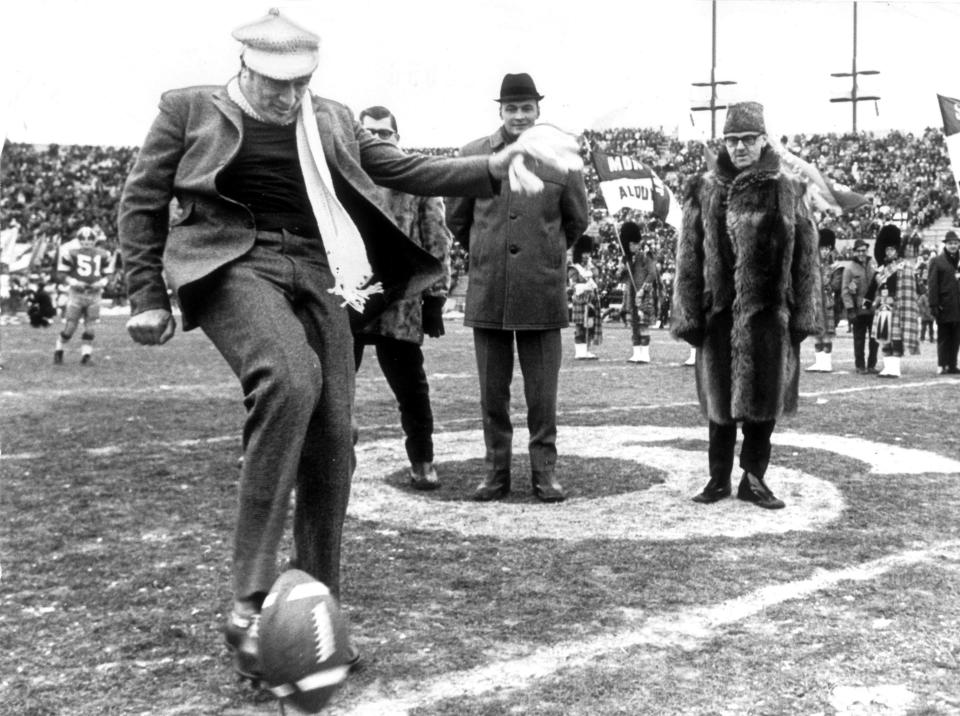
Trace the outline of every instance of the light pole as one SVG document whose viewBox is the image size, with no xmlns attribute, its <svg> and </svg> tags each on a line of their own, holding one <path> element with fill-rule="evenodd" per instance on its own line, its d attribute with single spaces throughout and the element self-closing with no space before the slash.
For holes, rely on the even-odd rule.
<svg viewBox="0 0 960 716">
<path fill-rule="evenodd" d="M 850 96 L 829 99 L 831 103 L 844 102 L 850 102 L 852 107 L 852 132 L 857 133 L 857 103 L 861 101 L 879 100 L 880 96 L 872 95 L 859 95 L 857 78 L 861 75 L 878 75 L 879 71 L 857 69 L 857 33 L 858 21 L 857 4 L 856 0 L 853 3 L 853 52 L 851 73 L 830 73 L 834 77 L 851 77 L 852 86 Z"/>
<path fill-rule="evenodd" d="M 694 82 L 691 86 L 702 87 L 711 87 L 711 93 L 710 100 L 708 105 L 690 107 L 692 111 L 709 111 L 711 115 L 711 139 L 716 139 L 716 111 L 726 109 L 726 105 L 717 105 L 717 85 L 734 85 L 736 81 L 722 80 L 716 80 L 717 28 L 717 0 L 712 0 L 712 57 L 710 77 L 710 82 Z"/>
</svg>

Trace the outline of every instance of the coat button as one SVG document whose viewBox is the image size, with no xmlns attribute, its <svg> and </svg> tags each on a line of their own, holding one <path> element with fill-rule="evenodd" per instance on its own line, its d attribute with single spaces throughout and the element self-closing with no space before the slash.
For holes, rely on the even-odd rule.
<svg viewBox="0 0 960 716">
<path fill-rule="evenodd" d="M 509 216 L 510 220 L 515 220 L 518 218 L 518 214 L 514 213 L 511 213 Z"/>
<path fill-rule="evenodd" d="M 509 245 L 509 250 L 511 254 L 517 254 L 520 250 L 518 245 L 514 244 Z"/>
</svg>

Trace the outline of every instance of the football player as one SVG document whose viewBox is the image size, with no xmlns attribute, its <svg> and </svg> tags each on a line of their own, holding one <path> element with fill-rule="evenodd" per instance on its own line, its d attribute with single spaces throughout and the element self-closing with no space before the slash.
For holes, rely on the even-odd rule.
<svg viewBox="0 0 960 716">
<path fill-rule="evenodd" d="M 79 229 L 76 235 L 76 245 L 61 253 L 59 269 L 65 273 L 68 292 L 63 318 L 64 322 L 63 329 L 57 338 L 54 354 L 54 364 L 62 364 L 65 344 L 71 339 L 82 317 L 84 328 L 81 338 L 81 363 L 87 365 L 91 360 L 94 335 L 93 325 L 99 320 L 101 296 L 112 267 L 110 253 L 96 245 L 98 237 L 93 228 L 85 226 Z"/>
</svg>

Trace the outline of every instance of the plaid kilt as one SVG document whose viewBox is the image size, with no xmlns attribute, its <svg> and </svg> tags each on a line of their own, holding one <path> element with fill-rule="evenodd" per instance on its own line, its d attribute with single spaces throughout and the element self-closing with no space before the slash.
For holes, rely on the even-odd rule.
<svg viewBox="0 0 960 716">
<path fill-rule="evenodd" d="M 599 344 L 602 336 L 602 325 L 599 299 L 595 291 L 587 291 L 579 296 L 574 296 L 571 301 L 571 321 L 574 326 L 587 328 L 592 343 Z"/>
</svg>

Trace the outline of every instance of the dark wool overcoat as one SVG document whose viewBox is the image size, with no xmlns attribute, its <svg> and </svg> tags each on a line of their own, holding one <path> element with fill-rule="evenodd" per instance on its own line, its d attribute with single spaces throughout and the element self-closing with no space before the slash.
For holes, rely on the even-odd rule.
<svg viewBox="0 0 960 716">
<path fill-rule="evenodd" d="M 672 327 L 673 335 L 697 347 L 696 374 L 698 396 L 705 416 L 713 422 L 725 424 L 740 420 L 755 422 L 774 420 L 797 409 L 799 381 L 799 342 L 819 330 L 817 308 L 820 287 L 817 233 L 804 198 L 804 185 L 781 171 L 779 157 L 767 146 L 755 165 L 738 172 L 733 166 L 725 149 L 721 149 L 716 169 L 692 181 L 685 196 L 682 228 L 677 250 Z"/>
<path fill-rule="evenodd" d="M 451 198 L 447 203 L 447 224 L 454 237 L 470 254 L 464 324 L 470 327 L 504 330 L 542 330 L 562 328 L 568 326 L 567 283 L 567 252 L 588 226 L 588 206 L 583 175 L 579 172 L 558 173 L 541 168 L 540 174 L 545 186 L 540 194 L 529 196 L 512 191 L 508 181 L 502 182 L 499 194 L 488 198 Z M 502 149 L 507 141 L 499 128 L 492 136 L 469 143 L 460 151 L 461 157 L 485 156 Z"/>
<path fill-rule="evenodd" d="M 960 322 L 960 283 L 957 278 L 958 267 L 948 256 L 944 250 L 930 261 L 928 283 L 928 299 L 931 313 L 938 322 L 945 323 L 951 323 Z"/>
</svg>

